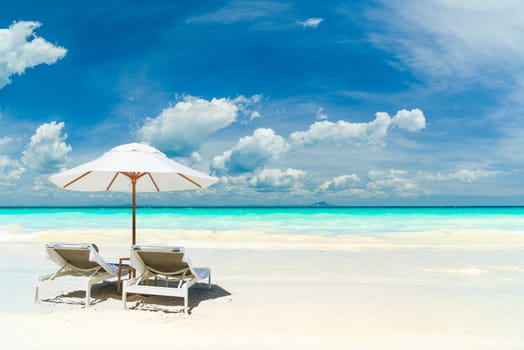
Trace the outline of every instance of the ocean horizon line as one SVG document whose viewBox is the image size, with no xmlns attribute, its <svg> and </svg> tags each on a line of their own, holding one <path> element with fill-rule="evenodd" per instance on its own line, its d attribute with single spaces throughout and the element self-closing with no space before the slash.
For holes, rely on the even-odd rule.
<svg viewBox="0 0 524 350">
<path fill-rule="evenodd" d="M 312 209 L 375 209 L 414 209 L 421 208 L 436 209 L 440 208 L 444 209 L 463 208 L 524 208 L 524 205 L 225 205 L 221 206 L 217 205 L 178 205 L 172 206 L 158 205 L 138 205 L 136 209 L 248 209 Z M 36 205 L 34 206 L 28 205 L 26 206 L 0 206 L 0 210 L 5 209 L 132 209 L 131 205 L 100 205 L 78 206 L 44 206 Z"/>
</svg>

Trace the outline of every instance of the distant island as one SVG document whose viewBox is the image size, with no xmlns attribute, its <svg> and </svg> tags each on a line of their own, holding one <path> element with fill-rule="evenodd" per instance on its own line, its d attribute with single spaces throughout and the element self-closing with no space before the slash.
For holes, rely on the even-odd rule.
<svg viewBox="0 0 524 350">
<path fill-rule="evenodd" d="M 319 201 L 321 202 L 317 202 L 312 205 L 314 207 L 328 207 L 332 206 L 332 205 L 324 201 Z"/>
</svg>

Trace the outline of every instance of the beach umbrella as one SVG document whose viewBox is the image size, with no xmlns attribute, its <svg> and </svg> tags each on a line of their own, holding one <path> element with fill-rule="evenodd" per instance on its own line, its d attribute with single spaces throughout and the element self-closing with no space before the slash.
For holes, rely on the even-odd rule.
<svg viewBox="0 0 524 350">
<path fill-rule="evenodd" d="M 101 191 L 132 192 L 132 245 L 136 244 L 136 192 L 158 192 L 203 189 L 215 183 L 218 179 L 195 170 L 169 159 L 165 154 L 150 146 L 138 143 L 131 143 L 114 147 L 100 157 L 94 160 L 56 174 L 49 177 L 50 181 L 63 189 L 88 192 Z"/>
</svg>

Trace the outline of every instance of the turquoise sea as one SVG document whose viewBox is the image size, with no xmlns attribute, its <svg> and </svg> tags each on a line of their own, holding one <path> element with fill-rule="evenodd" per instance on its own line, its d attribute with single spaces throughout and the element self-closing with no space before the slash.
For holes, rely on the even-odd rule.
<svg viewBox="0 0 524 350">
<path fill-rule="evenodd" d="M 176 230 L 212 232 L 234 231 L 247 233 L 254 231 L 270 234 L 336 236 L 343 235 L 386 235 L 398 232 L 407 233 L 419 233 L 439 231 L 505 231 L 524 236 L 524 207 L 444 207 L 390 208 L 382 207 L 348 208 L 329 207 L 325 208 L 137 208 L 137 230 Z M 0 240 L 6 241 L 6 237 L 20 236 L 36 232 L 54 230 L 125 230 L 131 228 L 131 208 L 0 208 Z"/>
</svg>

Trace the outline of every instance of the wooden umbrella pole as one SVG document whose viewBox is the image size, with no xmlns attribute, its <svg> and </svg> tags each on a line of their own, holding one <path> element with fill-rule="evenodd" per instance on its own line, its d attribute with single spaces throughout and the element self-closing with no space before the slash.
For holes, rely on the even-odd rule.
<svg viewBox="0 0 524 350">
<path fill-rule="evenodd" d="M 131 177 L 132 187 L 132 245 L 136 245 L 136 185 L 137 179 L 136 175 Z"/>
<path fill-rule="evenodd" d="M 132 245 L 136 245 L 136 185 L 139 179 L 149 173 L 131 172 L 120 172 L 115 175 L 115 177 L 111 183 L 111 184 L 119 173 L 126 176 L 130 179 L 132 186 Z M 156 185 L 153 180 L 154 185 L 158 189 Z"/>
</svg>

